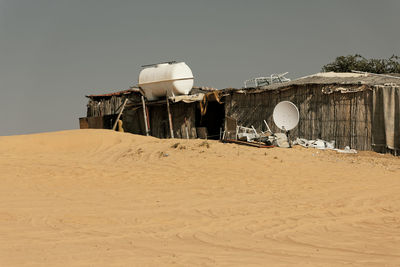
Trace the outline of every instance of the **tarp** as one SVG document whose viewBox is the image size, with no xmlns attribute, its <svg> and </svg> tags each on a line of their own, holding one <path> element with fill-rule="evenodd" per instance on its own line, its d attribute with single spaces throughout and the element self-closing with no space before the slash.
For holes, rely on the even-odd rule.
<svg viewBox="0 0 400 267">
<path fill-rule="evenodd" d="M 373 92 L 372 134 L 373 145 L 377 148 L 388 148 L 394 150 L 400 150 L 400 87 L 395 84 L 389 84 L 391 85 L 375 86 Z"/>
<path fill-rule="evenodd" d="M 223 95 L 222 91 L 218 90 L 214 91 L 212 91 L 205 94 L 202 100 L 201 102 L 200 100 L 200 105 L 201 115 L 203 116 L 206 114 L 207 110 L 208 102 L 211 101 L 216 101 L 221 104 L 223 103 L 221 100 L 222 95 Z"/>
<path fill-rule="evenodd" d="M 198 94 L 188 95 L 181 95 L 170 97 L 170 98 L 174 103 L 182 101 L 186 103 L 198 102 L 203 100 L 205 94 L 203 93 L 196 93 Z"/>
</svg>

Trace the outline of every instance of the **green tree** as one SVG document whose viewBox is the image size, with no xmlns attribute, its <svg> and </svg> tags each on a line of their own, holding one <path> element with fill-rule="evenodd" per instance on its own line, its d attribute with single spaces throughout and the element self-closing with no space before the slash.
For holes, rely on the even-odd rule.
<svg viewBox="0 0 400 267">
<path fill-rule="evenodd" d="M 342 56 L 336 58 L 334 62 L 328 64 L 323 66 L 322 69 L 325 72 L 333 71 L 336 72 L 351 72 L 351 70 L 368 72 L 381 74 L 388 73 L 400 73 L 400 56 L 393 55 L 387 59 L 367 59 L 362 56 L 358 54 L 354 55 Z"/>
</svg>

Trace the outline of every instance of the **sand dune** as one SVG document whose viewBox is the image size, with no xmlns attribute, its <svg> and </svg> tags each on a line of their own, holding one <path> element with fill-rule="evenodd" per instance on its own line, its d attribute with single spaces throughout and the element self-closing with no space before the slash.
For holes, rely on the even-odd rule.
<svg viewBox="0 0 400 267">
<path fill-rule="evenodd" d="M 0 138 L 0 266 L 269 266 L 400 266 L 400 158 L 365 151 L 355 155 L 345 155 L 334 152 L 300 148 L 286 149 L 260 149 L 200 140 L 164 140 L 103 130 L 75 130 L 60 132 Z"/>
</svg>

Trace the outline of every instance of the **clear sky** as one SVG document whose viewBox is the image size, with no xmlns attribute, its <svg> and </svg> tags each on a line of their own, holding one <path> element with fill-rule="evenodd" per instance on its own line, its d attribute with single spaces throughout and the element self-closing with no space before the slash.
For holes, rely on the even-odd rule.
<svg viewBox="0 0 400 267">
<path fill-rule="evenodd" d="M 336 56 L 359 53 L 366 57 L 386 58 L 394 54 L 400 55 L 400 0 L 318 1 L 212 0 L 143 0 L 0 0 L 0 135 L 9 135 L 79 128 L 78 118 L 86 115 L 86 95 L 127 89 L 136 84 L 141 65 L 171 60 L 184 61 L 191 67 L 195 77 L 195 85 L 219 88 L 232 87 L 241 87 L 245 79 L 281 72 L 290 72 L 289 77 L 293 78 L 318 72 L 323 65 L 334 60 Z"/>
</svg>

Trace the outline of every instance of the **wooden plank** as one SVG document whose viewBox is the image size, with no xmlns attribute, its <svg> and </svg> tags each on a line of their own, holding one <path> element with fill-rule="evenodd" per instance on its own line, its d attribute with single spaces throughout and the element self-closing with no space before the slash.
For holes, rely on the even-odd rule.
<svg viewBox="0 0 400 267">
<path fill-rule="evenodd" d="M 237 139 L 237 121 L 235 118 L 228 116 L 226 116 L 225 119 L 225 137 L 228 139 Z"/>
<path fill-rule="evenodd" d="M 79 118 L 79 121 L 80 129 L 88 129 L 89 127 L 88 118 L 84 117 L 83 118 Z"/>
<path fill-rule="evenodd" d="M 174 138 L 173 125 L 172 118 L 171 114 L 169 100 L 167 96 L 166 98 L 167 106 L 168 118 L 169 122 L 169 126 L 171 138 Z"/>
<path fill-rule="evenodd" d="M 205 127 L 198 127 L 197 126 L 196 131 L 198 138 L 203 139 L 207 139 L 208 134 L 207 132 L 207 128 Z"/>
<path fill-rule="evenodd" d="M 120 111 L 114 124 L 112 130 L 115 130 L 118 122 L 121 116 L 126 104 L 128 100 L 127 98 L 126 98 L 122 106 L 121 111 Z"/>
<path fill-rule="evenodd" d="M 149 136 L 149 126 L 147 116 L 147 112 L 145 103 L 144 96 L 141 97 L 143 109 L 143 114 L 145 125 L 146 136 Z"/>
<path fill-rule="evenodd" d="M 269 146 L 262 143 L 254 142 L 250 142 L 238 140 L 228 139 L 222 139 L 221 142 L 226 143 L 233 143 L 243 145 L 255 147 L 260 148 L 272 148 L 275 146 Z"/>
</svg>

